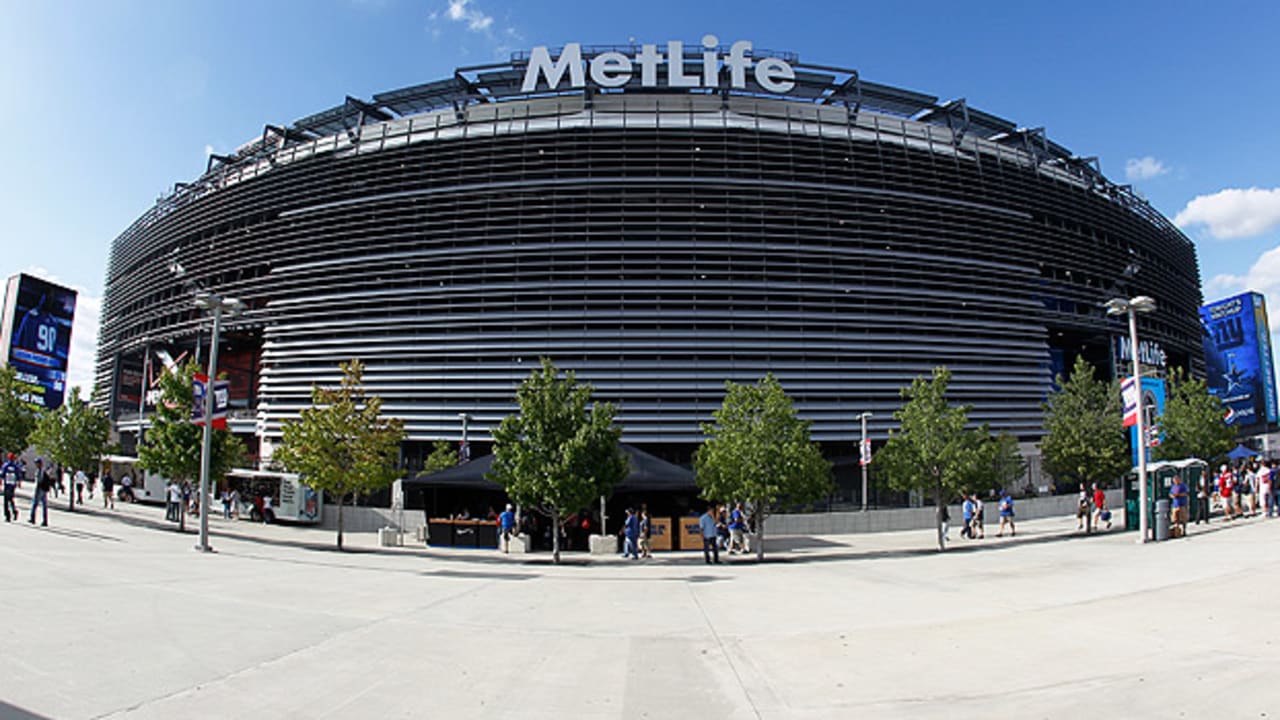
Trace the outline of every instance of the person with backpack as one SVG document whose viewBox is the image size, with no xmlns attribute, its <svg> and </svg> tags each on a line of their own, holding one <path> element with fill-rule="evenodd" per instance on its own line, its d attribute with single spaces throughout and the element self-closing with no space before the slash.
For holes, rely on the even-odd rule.
<svg viewBox="0 0 1280 720">
<path fill-rule="evenodd" d="M 1014 523 L 1014 502 L 1008 491 L 1002 491 L 999 503 L 1000 527 L 996 537 L 1002 537 L 1006 524 L 1008 525 L 1011 537 L 1017 534 Z"/>
<path fill-rule="evenodd" d="M 38 457 L 35 461 L 35 484 L 29 521 L 31 525 L 35 523 L 36 511 L 38 507 L 42 509 L 42 519 L 41 526 L 47 526 L 48 514 L 48 493 L 54 488 L 54 482 L 50 473 L 44 469 L 42 459 Z"/>
<path fill-rule="evenodd" d="M 115 499 L 114 492 L 114 479 L 109 471 L 103 473 L 101 480 L 102 500 L 104 509 L 114 509 L 114 503 Z"/>
</svg>

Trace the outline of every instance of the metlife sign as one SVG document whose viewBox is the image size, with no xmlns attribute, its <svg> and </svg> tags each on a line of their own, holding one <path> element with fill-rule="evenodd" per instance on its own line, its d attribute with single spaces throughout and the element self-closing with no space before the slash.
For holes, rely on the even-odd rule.
<svg viewBox="0 0 1280 720">
<path fill-rule="evenodd" d="M 668 41 L 663 53 L 656 44 L 643 44 L 632 57 L 616 50 L 598 53 L 584 63 L 581 43 L 567 43 L 555 59 L 547 46 L 538 46 L 531 50 L 522 85 L 522 93 L 544 92 L 561 90 L 567 78 L 568 88 L 586 88 L 588 76 L 593 85 L 602 88 L 620 88 L 633 82 L 638 75 L 640 86 L 646 88 L 721 88 L 721 69 L 725 68 L 729 89 L 747 90 L 749 74 L 759 88 L 773 94 L 788 94 L 795 86 L 795 70 L 789 62 L 777 57 L 756 58 L 752 56 L 753 42 L 744 40 L 735 41 L 722 57 L 717 36 L 707 35 L 702 38 L 701 53 L 692 53 L 693 63 L 688 62 L 683 41 Z"/>
</svg>

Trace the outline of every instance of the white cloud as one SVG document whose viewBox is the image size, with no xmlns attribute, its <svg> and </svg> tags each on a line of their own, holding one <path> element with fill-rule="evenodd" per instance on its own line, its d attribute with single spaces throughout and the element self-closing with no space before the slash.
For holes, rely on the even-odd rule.
<svg viewBox="0 0 1280 720">
<path fill-rule="evenodd" d="M 1258 236 L 1280 225 L 1280 188 L 1266 189 L 1253 187 L 1247 189 L 1229 188 L 1210 195 L 1199 196 L 1190 201 L 1174 218 L 1174 223 L 1183 228 L 1194 225 L 1206 225 L 1210 235 L 1218 239 L 1227 239 Z"/>
<path fill-rule="evenodd" d="M 1169 173 L 1170 169 L 1153 156 L 1145 156 L 1141 158 L 1132 158 L 1127 160 L 1125 166 L 1125 172 L 1127 179 L 1131 181 L 1145 180 Z"/>
<path fill-rule="evenodd" d="M 475 32 L 483 32 L 489 30 L 494 21 L 493 17 L 484 13 L 473 5 L 471 0 L 449 0 L 445 16 L 451 21 L 467 23 L 468 30 Z"/>
<path fill-rule="evenodd" d="M 71 344 L 68 361 L 68 388 L 78 386 L 82 387 L 82 396 L 86 398 L 90 396 L 93 386 L 102 297 L 90 293 L 85 287 L 64 282 L 45 268 L 32 266 L 22 271 L 27 274 L 77 290 L 77 303 L 73 322 Z"/>
</svg>

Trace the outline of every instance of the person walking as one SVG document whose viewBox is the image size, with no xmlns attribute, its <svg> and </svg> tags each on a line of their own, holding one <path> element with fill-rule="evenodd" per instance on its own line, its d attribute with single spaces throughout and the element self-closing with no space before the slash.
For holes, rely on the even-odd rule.
<svg viewBox="0 0 1280 720">
<path fill-rule="evenodd" d="M 706 564 L 719 564 L 717 522 L 717 507 L 713 504 L 709 504 L 705 512 L 699 519 L 700 531 L 702 536 L 704 557 Z"/>
<path fill-rule="evenodd" d="M 114 479 L 109 471 L 103 473 L 101 480 L 101 486 L 103 506 L 104 509 L 114 509 Z"/>
<path fill-rule="evenodd" d="M 126 471 L 120 480 L 121 488 L 121 499 L 131 503 L 136 501 L 133 491 L 133 479 L 131 473 Z"/>
<path fill-rule="evenodd" d="M 641 557 L 647 559 L 652 557 L 652 547 L 651 543 L 652 531 L 652 521 L 646 506 L 642 505 L 640 520 L 639 541 Z"/>
<path fill-rule="evenodd" d="M 264 524 L 268 524 L 272 522 L 274 514 L 272 507 L 273 503 L 273 497 L 269 494 L 264 494 L 262 501 L 262 519 Z"/>
<path fill-rule="evenodd" d="M 638 543 L 640 527 L 639 516 L 629 507 L 625 509 L 625 515 L 622 527 L 620 533 L 623 539 L 623 551 L 622 556 L 626 558 L 630 557 L 637 560 L 639 556 L 638 549 Z"/>
<path fill-rule="evenodd" d="M 1099 527 L 1104 520 L 1104 512 L 1105 514 L 1106 529 L 1110 530 L 1111 526 L 1110 512 L 1107 512 L 1105 491 L 1100 488 L 1095 482 L 1093 488 L 1093 501 L 1095 516 L 1094 527 Z"/>
<path fill-rule="evenodd" d="M 961 537 L 972 539 L 974 538 L 973 528 L 974 524 L 974 513 L 975 507 L 972 499 L 969 495 L 964 495 L 962 505 L 962 515 L 963 527 L 961 531 Z"/>
<path fill-rule="evenodd" d="M 985 539 L 984 514 L 984 503 L 976 492 L 971 495 L 975 507 L 974 516 L 975 531 L 978 539 Z"/>
<path fill-rule="evenodd" d="M 221 493 L 221 500 L 223 507 L 223 513 L 224 519 L 231 519 L 231 492 L 229 488 L 224 488 Z"/>
<path fill-rule="evenodd" d="M 1276 516 L 1280 516 L 1280 476 L 1275 461 L 1270 461 L 1268 479 L 1271 486 L 1271 493 L 1268 517 L 1273 517 L 1272 512 Z"/>
<path fill-rule="evenodd" d="M 1202 521 L 1207 524 L 1209 521 L 1210 507 L 1210 479 L 1206 473 L 1201 476 L 1197 485 L 1194 523 L 1199 525 Z"/>
<path fill-rule="evenodd" d="M 75 502 L 80 505 L 84 505 L 84 490 L 88 480 L 86 474 L 81 470 L 76 470 L 73 477 L 73 491 L 75 494 Z"/>
<path fill-rule="evenodd" d="M 738 502 L 731 513 L 729 526 L 730 536 L 729 554 L 747 552 L 745 537 L 746 525 L 746 519 L 742 503 Z"/>
<path fill-rule="evenodd" d="M 498 521 L 502 546 L 502 550 L 505 555 L 509 553 L 510 540 L 515 531 L 516 523 L 512 504 L 506 504 L 505 509 L 499 516 Z"/>
<path fill-rule="evenodd" d="M 1179 535 L 1185 535 L 1186 531 L 1189 499 L 1187 487 L 1180 477 L 1176 477 L 1169 491 L 1171 500 L 1172 514 L 1171 520 L 1173 527 L 1177 527 Z"/>
<path fill-rule="evenodd" d="M 5 463 L 0 466 L 0 477 L 3 483 L 3 501 L 5 522 L 17 521 L 19 517 L 15 500 L 15 494 L 22 481 L 22 470 L 13 452 L 9 452 Z"/>
<path fill-rule="evenodd" d="M 182 493 L 181 489 L 175 481 L 169 480 L 166 487 L 167 504 L 166 505 L 166 520 L 174 522 L 179 522 L 181 518 L 182 506 Z"/>
<path fill-rule="evenodd" d="M 37 458 L 35 462 L 35 485 L 29 521 L 31 525 L 35 523 L 36 511 L 38 507 L 42 510 L 42 519 L 41 526 L 47 526 L 48 516 L 48 493 L 54 486 L 54 482 L 50 473 L 44 469 L 42 458 Z"/>
<path fill-rule="evenodd" d="M 999 501 L 1000 526 L 997 536 L 1002 538 L 1006 524 L 1008 525 L 1011 537 L 1016 535 L 1016 530 L 1014 522 L 1014 502 L 1008 491 L 1002 491 L 1001 497 Z"/>
<path fill-rule="evenodd" d="M 1233 500 L 1233 491 L 1234 481 L 1232 473 L 1227 465 L 1223 465 L 1217 480 L 1217 492 L 1220 498 L 1223 507 L 1224 519 L 1228 521 L 1234 519 Z"/>
<path fill-rule="evenodd" d="M 1077 519 L 1077 530 L 1082 530 L 1086 519 L 1090 513 L 1090 501 L 1087 489 L 1085 483 L 1080 483 L 1077 501 L 1076 517 Z"/>
</svg>

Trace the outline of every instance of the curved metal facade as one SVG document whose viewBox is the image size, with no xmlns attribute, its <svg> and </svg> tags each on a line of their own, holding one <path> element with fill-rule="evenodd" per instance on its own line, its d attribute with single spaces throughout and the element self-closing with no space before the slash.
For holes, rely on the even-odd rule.
<svg viewBox="0 0 1280 720">
<path fill-rule="evenodd" d="M 122 369 L 147 344 L 190 345 L 206 320 L 190 307 L 190 282 L 245 300 L 252 310 L 229 326 L 243 344 L 260 347 L 251 406 L 259 434 L 269 439 L 308 401 L 311 384 L 336 381 L 338 362 L 357 356 L 367 363 L 366 381 L 415 440 L 460 437 L 459 413 L 471 413 L 476 440 L 514 408 L 514 390 L 543 354 L 597 386 L 597 397 L 617 402 L 628 443 L 693 444 L 722 401 L 724 380 L 751 381 L 773 371 L 822 441 L 853 441 L 857 413 L 871 410 L 873 436 L 884 437 L 903 386 L 940 364 L 953 370 L 952 398 L 972 405 L 971 418 L 1031 440 L 1040 433 L 1042 400 L 1051 380 L 1051 350 L 1102 353 L 1125 328 L 1102 314 L 1098 303 L 1116 294 L 1151 294 L 1160 310 L 1140 319 L 1142 338 L 1158 341 L 1177 364 L 1200 366 L 1199 271 L 1192 243 L 1151 208 L 1080 168 L 1022 147 L 886 113 L 774 99 L 633 93 L 524 99 L 372 122 L 332 135 L 290 143 L 150 212 L 116 240 L 112 249 L 101 328 L 98 383 L 118 394 Z M 127 403 L 112 399 L 118 419 L 127 417 Z"/>
</svg>

